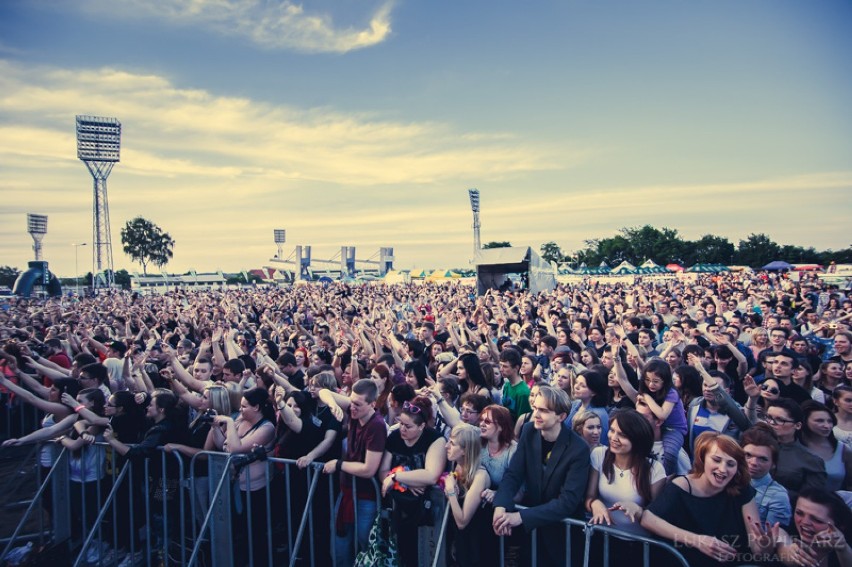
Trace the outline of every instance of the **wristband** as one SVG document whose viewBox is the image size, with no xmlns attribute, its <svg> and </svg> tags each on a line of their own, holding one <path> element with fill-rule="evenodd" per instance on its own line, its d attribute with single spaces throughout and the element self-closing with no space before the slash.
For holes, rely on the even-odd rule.
<svg viewBox="0 0 852 567">
<path fill-rule="evenodd" d="M 338 460 L 335 467 L 335 471 L 336 473 L 340 473 L 342 470 L 343 461 L 342 459 L 338 459 Z"/>
<path fill-rule="evenodd" d="M 448 497 L 452 497 L 457 496 L 457 492 L 453 491 L 449 492 L 447 492 L 444 494 Z"/>
<path fill-rule="evenodd" d="M 78 414 L 80 410 L 85 409 L 85 405 L 84 404 L 80 404 L 74 408 L 74 412 Z"/>
</svg>

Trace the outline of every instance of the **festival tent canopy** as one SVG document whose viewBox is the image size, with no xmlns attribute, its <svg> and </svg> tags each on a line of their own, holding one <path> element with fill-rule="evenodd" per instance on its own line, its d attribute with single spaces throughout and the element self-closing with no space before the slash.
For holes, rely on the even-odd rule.
<svg viewBox="0 0 852 567">
<path fill-rule="evenodd" d="M 726 266 L 719 264 L 714 264 L 700 263 L 692 266 L 685 271 L 692 273 L 717 273 L 725 271 L 730 271 Z"/>
<path fill-rule="evenodd" d="M 793 271 L 823 271 L 823 266 L 816 264 L 793 264 Z"/>
<path fill-rule="evenodd" d="M 672 272 L 680 272 L 684 271 L 684 267 L 676 263 L 670 263 L 665 266 L 665 269 Z"/>
<path fill-rule="evenodd" d="M 614 275 L 624 275 L 633 274 L 637 273 L 637 268 L 629 262 L 625 260 L 620 263 L 619 265 L 612 269 L 610 273 Z"/>
<path fill-rule="evenodd" d="M 774 261 L 762 267 L 762 270 L 771 271 L 785 271 L 790 270 L 794 267 L 792 265 L 786 262 L 782 261 Z"/>
</svg>

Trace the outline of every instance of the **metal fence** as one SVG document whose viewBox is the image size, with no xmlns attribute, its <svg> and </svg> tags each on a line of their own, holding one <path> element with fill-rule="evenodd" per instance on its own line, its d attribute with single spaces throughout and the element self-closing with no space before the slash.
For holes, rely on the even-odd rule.
<svg viewBox="0 0 852 567">
<path fill-rule="evenodd" d="M 34 548 L 59 548 L 73 565 L 116 565 L 129 556 L 128 565 L 203 566 L 213 567 L 283 565 L 336 566 L 333 548 L 335 537 L 335 504 L 340 493 L 337 474 L 323 475 L 321 462 L 300 469 L 294 461 L 257 454 L 237 455 L 215 452 L 200 452 L 191 459 L 156 448 L 149 458 L 126 460 L 100 442 L 74 453 L 64 449 L 58 452 L 56 462 L 42 481 L 11 538 L 5 544 L 0 560 L 7 558 L 10 550 L 29 541 L 40 543 Z M 647 567 L 662 554 L 675 563 L 689 566 L 680 553 L 666 542 L 604 526 L 593 526 L 579 520 L 567 519 L 562 522 L 564 529 L 564 565 L 609 565 L 619 541 L 631 544 L 633 565 L 640 561 Z M 449 510 L 440 494 L 433 512 L 438 521 L 418 529 L 418 564 L 436 567 L 446 565 Z M 539 566 L 539 532 L 531 532 L 528 561 Z M 505 555 L 506 541 L 499 540 L 499 566 L 510 565 L 519 559 Z M 378 482 L 371 481 L 377 511 L 382 509 Z M 257 459 L 263 463 L 254 474 L 250 464 Z M 25 533 L 24 526 L 37 524 L 35 532 Z M 246 490 L 254 479 L 259 488 L 254 491 Z M 49 508 L 49 521 L 44 521 L 43 508 Z M 353 507 L 358 526 L 358 506 Z M 355 537 L 355 553 L 360 551 Z M 614 564 L 624 564 L 621 556 Z"/>
</svg>

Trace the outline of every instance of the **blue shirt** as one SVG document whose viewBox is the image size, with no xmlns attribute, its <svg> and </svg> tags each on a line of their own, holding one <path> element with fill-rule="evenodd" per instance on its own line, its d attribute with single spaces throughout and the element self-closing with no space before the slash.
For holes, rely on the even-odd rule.
<svg viewBox="0 0 852 567">
<path fill-rule="evenodd" d="M 759 479 L 752 478 L 751 485 L 756 490 L 755 499 L 759 512 L 761 523 L 766 522 L 773 524 L 777 522 L 783 527 L 789 526 L 792 521 L 792 515 L 791 506 L 787 490 L 780 484 L 776 481 L 772 479 L 771 474 L 767 474 Z"/>
</svg>

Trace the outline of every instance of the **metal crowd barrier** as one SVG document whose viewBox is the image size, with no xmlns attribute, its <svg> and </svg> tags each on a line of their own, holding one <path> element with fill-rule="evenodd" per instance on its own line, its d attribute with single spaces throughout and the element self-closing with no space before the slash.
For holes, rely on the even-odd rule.
<svg viewBox="0 0 852 567">
<path fill-rule="evenodd" d="M 583 533 L 583 567 L 589 567 L 592 563 L 592 546 L 596 535 L 600 535 L 602 540 L 602 562 L 594 562 L 595 567 L 599 565 L 610 567 L 611 538 L 627 542 L 634 542 L 642 545 L 642 567 L 651 567 L 651 549 L 656 548 L 668 555 L 667 559 L 674 561 L 685 567 L 689 567 L 689 563 L 677 549 L 667 542 L 648 536 L 624 531 L 610 526 L 589 524 L 588 522 L 571 518 L 561 520 L 565 530 L 565 550 L 564 565 L 570 567 L 574 562 L 572 538 L 572 528 L 579 528 Z M 530 543 L 531 565 L 535 567 L 539 566 L 538 555 L 538 530 L 532 530 L 529 535 Z M 505 538 L 500 536 L 500 544 L 499 563 L 500 567 L 505 567 Z M 520 510 L 526 507 L 516 506 Z"/>
<path fill-rule="evenodd" d="M 246 538 L 243 558 L 253 567 L 258 563 L 272 565 L 295 564 L 301 559 L 312 567 L 335 564 L 333 545 L 335 532 L 336 474 L 325 475 L 322 471 L 323 463 L 313 463 L 304 469 L 299 469 L 295 460 L 268 457 L 264 459 L 264 479 L 262 493 L 266 527 L 265 549 L 255 550 L 255 543 L 251 537 Z M 193 459 L 190 470 L 194 471 L 196 459 L 206 458 L 208 462 L 208 476 L 206 480 L 197 479 L 191 474 L 191 493 L 196 494 L 195 482 L 208 482 L 209 506 L 204 512 L 202 520 L 195 507 L 201 504 L 193 500 L 193 517 L 202 521 L 193 530 L 195 543 L 187 565 L 194 566 L 199 564 L 203 548 L 215 540 L 215 551 L 211 553 L 210 562 L 211 567 L 230 566 L 235 555 L 236 528 L 231 511 L 238 506 L 245 506 L 246 534 L 250 534 L 256 529 L 254 523 L 257 517 L 252 511 L 257 502 L 236 485 L 237 472 L 233 468 L 241 466 L 247 456 L 215 452 L 199 452 Z M 372 483 L 378 510 L 380 504 L 380 488 L 374 479 Z M 246 484 L 251 485 L 251 468 L 246 470 Z M 357 526 L 358 510 L 355 506 L 355 522 Z M 359 545 L 355 537 L 355 551 L 357 555 Z M 238 497 L 242 503 L 233 502 Z"/>
<path fill-rule="evenodd" d="M 21 401 L 19 397 L 10 395 L 7 391 L 0 394 L 0 440 L 22 437 L 39 429 L 41 420 L 45 414 L 33 406 Z"/>
<path fill-rule="evenodd" d="M 237 471 L 258 455 L 241 455 L 204 451 L 193 457 L 188 466 L 182 456 L 156 448 L 152 457 L 133 462 L 122 458 L 104 443 L 84 447 L 76 457 L 64 448 L 40 486 L 0 556 L 1 561 L 15 545 L 30 540 L 51 538 L 54 543 L 68 542 L 74 565 L 114 565 L 125 556 L 114 551 L 119 548 L 136 558 L 134 565 L 194 566 L 229 567 L 235 564 L 255 566 L 309 564 L 313 567 L 335 564 L 334 554 L 336 486 L 338 474 L 323 475 L 321 462 L 299 470 L 294 460 L 259 457 L 264 462 L 262 487 L 252 496 L 239 487 Z M 658 549 L 685 567 L 689 565 L 675 547 L 657 539 L 572 519 L 564 519 L 565 564 L 571 566 L 582 540 L 583 566 L 590 566 L 594 541 L 602 541 L 602 564 L 609 567 L 613 539 L 641 544 L 643 566 L 650 567 L 652 549 Z M 419 529 L 419 563 L 438 567 L 445 564 L 445 536 L 450 511 L 445 507 L 440 525 Z M 36 534 L 23 534 L 24 527 L 48 490 L 52 496 L 51 528 Z M 538 532 L 534 530 L 530 537 L 532 565 L 538 565 Z M 71 461 L 78 463 L 77 476 L 93 479 L 89 482 L 71 481 Z M 382 513 L 379 484 L 372 480 L 377 512 Z M 207 477 L 195 475 L 199 459 L 207 459 Z M 500 538 L 499 566 L 505 566 L 504 538 Z M 89 458 L 101 471 L 91 473 Z M 354 539 L 355 555 L 360 551 L 356 532 Z M 246 482 L 251 484 L 251 467 L 247 467 Z M 358 505 L 354 508 L 356 527 L 358 523 Z M 584 534 L 578 542 L 576 531 Z M 351 490 L 357 491 L 354 477 Z"/>
</svg>

